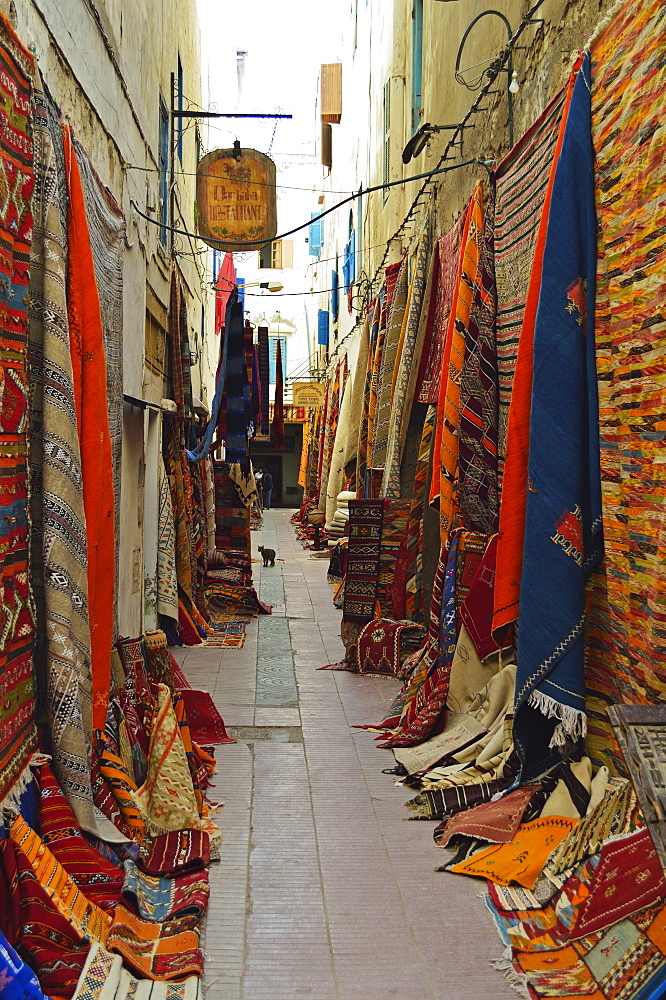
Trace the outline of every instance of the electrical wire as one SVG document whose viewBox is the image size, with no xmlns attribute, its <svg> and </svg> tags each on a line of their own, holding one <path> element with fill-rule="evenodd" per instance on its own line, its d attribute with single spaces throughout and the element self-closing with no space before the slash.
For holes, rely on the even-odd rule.
<svg viewBox="0 0 666 1000">
<path fill-rule="evenodd" d="M 408 183 L 412 181 L 428 178 L 435 174 L 446 173 L 468 165 L 477 164 L 485 165 L 485 161 L 475 158 L 446 167 L 437 166 L 430 171 L 398 180 L 365 188 L 361 192 L 356 192 L 310 219 L 306 222 L 271 239 L 247 241 L 243 246 L 252 247 L 261 247 L 276 240 L 283 239 L 307 228 L 314 222 L 316 222 L 345 205 L 365 195 L 387 188 Z M 201 235 L 162 223 L 142 212 L 134 200 L 130 198 L 130 204 L 140 216 L 160 229 L 187 236 L 202 239 Z M 219 244 L 220 249 L 238 244 L 231 242 L 214 238 L 207 238 L 205 242 Z"/>
<path fill-rule="evenodd" d="M 244 183 L 262 187 L 275 187 L 283 190 L 287 190 L 307 192 L 314 195 L 340 194 L 347 195 L 353 193 L 348 190 L 320 190 L 309 187 L 292 186 L 277 183 L 273 185 L 262 181 L 249 180 Z M 127 170 L 134 170 L 146 173 L 161 173 L 160 168 L 152 168 L 124 162 L 122 169 Z M 197 172 L 192 172 L 181 170 L 173 170 L 174 176 L 194 177 L 198 176 Z M 208 178 L 228 181 L 228 178 L 222 175 L 208 174 Z"/>
</svg>

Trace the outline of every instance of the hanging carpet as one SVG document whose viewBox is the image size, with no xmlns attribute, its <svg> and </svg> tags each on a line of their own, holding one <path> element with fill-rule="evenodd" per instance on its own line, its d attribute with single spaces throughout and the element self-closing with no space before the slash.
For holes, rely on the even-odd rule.
<svg viewBox="0 0 666 1000">
<path fill-rule="evenodd" d="M 401 489 L 400 470 L 414 398 L 419 367 L 426 327 L 425 314 L 428 308 L 427 291 L 428 268 L 431 251 L 430 226 L 428 222 L 420 239 L 414 261 L 408 307 L 405 312 L 395 365 L 393 371 L 385 468 L 381 496 L 398 498 L 406 492 Z"/>
<path fill-rule="evenodd" d="M 576 742 L 586 731 L 584 645 L 586 577 L 599 561 L 602 553 L 598 426 L 598 406 L 594 335 L 595 281 L 597 236 L 594 200 L 593 153 L 590 138 L 590 94 L 589 59 L 585 60 L 574 82 L 553 181 L 553 210 L 548 217 L 539 302 L 534 329 L 534 359 L 524 551 L 521 579 L 514 734 L 517 750 L 530 773 L 540 773 L 553 751 L 565 744 L 567 737 Z M 561 406 L 564 392 L 568 406 Z"/>
<path fill-rule="evenodd" d="M 381 536 L 385 502 L 380 500 L 358 500 L 349 502 L 349 536 L 348 559 L 343 610 L 343 620 L 364 623 L 374 618 L 376 609 L 381 552 Z"/>
<path fill-rule="evenodd" d="M 123 390 L 123 263 L 125 244 L 125 221 L 123 211 L 96 172 L 86 151 L 80 142 L 74 137 L 74 147 L 80 172 L 98 293 L 103 330 L 107 385 L 106 390 L 111 446 L 114 492 L 115 584 L 116 594 L 118 585 L 118 553 L 119 549 Z"/>
<path fill-rule="evenodd" d="M 666 584 L 663 559 L 664 527 L 661 513 L 666 495 L 666 474 L 662 463 L 666 390 L 663 360 L 666 343 L 666 322 L 663 305 L 666 294 L 666 252 L 663 235 L 666 218 L 666 178 L 662 153 L 663 102 L 666 85 L 663 38 L 666 12 L 657 0 L 636 5 L 626 2 L 592 46 L 592 128 L 595 157 L 597 210 L 599 222 L 599 262 L 597 278 L 597 369 L 599 385 L 602 496 L 605 549 L 605 573 L 596 574 L 588 638 L 588 714 L 590 718 L 590 749 L 598 760 L 616 766 L 615 747 L 606 712 L 608 703 L 657 704 L 666 699 L 666 679 L 663 607 Z"/>
<path fill-rule="evenodd" d="M 82 488 L 88 550 L 88 607 L 90 626 L 92 684 L 92 730 L 104 729 L 109 694 L 111 649 L 113 643 L 115 564 L 113 464 L 107 401 L 107 379 L 103 326 L 81 178 L 71 128 L 64 124 L 63 137 L 69 204 L 67 231 L 68 243 L 67 298 L 75 405 L 81 455 Z"/>
<path fill-rule="evenodd" d="M 438 402 L 443 365 L 446 334 L 455 293 L 460 247 L 464 227 L 465 217 L 463 213 L 446 235 L 437 239 L 434 246 L 432 288 L 429 302 L 426 332 L 417 385 L 417 398 L 419 402 L 434 405 Z"/>
<path fill-rule="evenodd" d="M 500 467 L 504 457 L 513 379 L 525 305 L 533 262 L 538 231 L 559 129 L 564 95 L 561 91 L 499 165 L 496 177 L 496 204 L 494 240 L 497 294 L 497 358 L 499 381 L 499 423 L 498 427 Z"/>
<path fill-rule="evenodd" d="M 4 798 L 14 782 L 20 778 L 38 741 L 34 721 L 35 694 L 32 660 L 35 620 L 29 561 L 29 499 L 28 434 L 29 428 L 28 309 L 33 218 L 31 201 L 35 184 L 30 116 L 31 100 L 30 79 L 34 71 L 34 59 L 19 41 L 4 16 L 0 21 L 2 48 L 2 75 L 0 82 L 4 115 L 0 146 L 0 169 L 5 197 L 4 215 L 0 222 L 2 305 L 0 316 L 0 363 L 2 374 L 2 395 L 0 406 L 0 492 L 2 564 L 0 575 L 2 602 L 0 609 L 0 683 L 3 693 L 0 711 L 0 799 Z"/>
<path fill-rule="evenodd" d="M 176 571 L 176 532 L 171 494 L 162 455 L 159 459 L 159 510 L 157 572 L 157 613 L 178 620 L 178 587 Z"/>
</svg>

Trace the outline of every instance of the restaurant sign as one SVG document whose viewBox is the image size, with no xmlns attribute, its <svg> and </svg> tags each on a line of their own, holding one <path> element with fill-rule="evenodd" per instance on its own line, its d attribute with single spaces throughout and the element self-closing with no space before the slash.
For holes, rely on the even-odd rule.
<svg viewBox="0 0 666 1000">
<path fill-rule="evenodd" d="M 294 406 L 311 407 L 319 407 L 323 406 L 325 399 L 325 384 L 320 382 L 296 382 L 292 384 L 292 398 Z"/>
<path fill-rule="evenodd" d="M 276 170 L 274 162 L 263 153 L 250 149 L 235 150 L 223 149 L 210 152 L 199 162 L 197 170 L 197 193 L 198 231 L 202 240 L 217 249 L 224 243 L 223 250 L 238 251 L 250 248 L 259 241 L 271 242 L 277 231 L 276 186 Z"/>
</svg>

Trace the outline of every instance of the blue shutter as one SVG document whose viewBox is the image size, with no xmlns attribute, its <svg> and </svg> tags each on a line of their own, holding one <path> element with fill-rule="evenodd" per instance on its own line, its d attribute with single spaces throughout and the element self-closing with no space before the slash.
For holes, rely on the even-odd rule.
<svg viewBox="0 0 666 1000">
<path fill-rule="evenodd" d="M 338 274 L 337 269 L 331 272 L 331 283 L 330 302 L 332 318 L 334 322 L 338 319 L 339 307 L 339 289 Z"/>
<path fill-rule="evenodd" d="M 328 347 L 329 339 L 329 312 L 326 310 L 318 310 L 318 337 L 317 344 Z"/>
<path fill-rule="evenodd" d="M 269 384 L 275 384 L 276 378 L 276 359 L 277 343 L 278 337 L 273 336 L 269 338 Z M 286 379 L 287 353 L 287 344 L 286 337 L 282 336 L 279 339 L 281 344 L 283 379 Z"/>
<path fill-rule="evenodd" d="M 245 279 L 243 278 L 237 277 L 236 280 L 238 295 L 238 301 L 242 304 L 244 304 L 245 288 Z"/>
<path fill-rule="evenodd" d="M 309 246 L 309 255 L 319 257 L 323 243 L 323 219 L 320 219 L 315 222 L 312 222 L 309 227 L 309 236 L 308 240 Z M 320 213 L 314 212 L 310 215 L 313 219 Z"/>
</svg>

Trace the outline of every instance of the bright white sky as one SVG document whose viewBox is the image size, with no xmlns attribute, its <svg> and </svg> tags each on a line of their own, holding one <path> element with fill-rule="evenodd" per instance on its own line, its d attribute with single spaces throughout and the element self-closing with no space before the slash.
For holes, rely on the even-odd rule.
<svg viewBox="0 0 666 1000">
<path fill-rule="evenodd" d="M 293 122 L 279 121 L 275 132 L 272 153 L 313 153 L 317 122 L 315 115 L 316 88 L 320 64 L 341 58 L 336 23 L 342 20 L 349 0 L 240 0 L 234 4 L 221 0 L 197 0 L 201 28 L 203 91 L 206 103 L 206 78 L 210 85 L 210 98 L 220 112 L 280 112 L 294 114 Z M 275 126 L 274 120 L 262 122 L 216 120 L 210 134 L 210 148 L 229 146 L 237 136 L 243 145 L 268 152 Z M 236 50 L 247 50 L 245 77 L 238 104 Z"/>
</svg>

